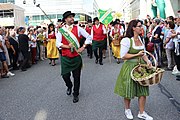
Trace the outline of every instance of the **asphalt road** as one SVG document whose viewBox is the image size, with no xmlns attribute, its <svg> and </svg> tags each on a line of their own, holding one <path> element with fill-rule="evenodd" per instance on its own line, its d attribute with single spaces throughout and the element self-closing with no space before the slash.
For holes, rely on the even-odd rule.
<svg viewBox="0 0 180 120">
<path fill-rule="evenodd" d="M 0 120 L 126 120 L 124 114 L 123 103 L 123 99 L 113 93 L 116 80 L 122 65 L 122 63 L 118 65 L 113 58 L 111 64 L 110 64 L 107 57 L 104 61 L 104 65 L 102 66 L 94 63 L 94 59 L 88 59 L 84 53 L 83 58 L 84 66 L 82 71 L 81 82 L 81 89 L 79 98 L 80 98 L 79 102 L 75 104 L 72 102 L 73 96 L 66 96 L 66 88 L 63 80 L 60 75 L 60 61 L 55 67 L 48 65 L 49 60 L 38 62 L 38 64 L 33 66 L 27 71 L 23 72 L 19 71 L 14 71 L 16 76 L 6 79 L 0 79 Z M 154 120 L 180 120 L 180 81 L 176 81 L 174 76 L 169 72 L 165 72 L 161 84 L 154 86 L 150 86 L 150 95 L 147 100 L 146 110 L 150 115 L 154 117 Z M 138 110 L 138 104 L 137 99 L 132 100 L 131 108 L 134 116 L 134 120 L 138 120 L 137 116 Z"/>
</svg>

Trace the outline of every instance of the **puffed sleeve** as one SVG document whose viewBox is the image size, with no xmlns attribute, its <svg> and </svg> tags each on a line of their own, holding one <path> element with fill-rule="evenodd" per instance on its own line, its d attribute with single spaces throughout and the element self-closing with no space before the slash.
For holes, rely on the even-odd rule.
<svg viewBox="0 0 180 120">
<path fill-rule="evenodd" d="M 62 48 L 59 48 L 63 45 L 62 40 L 62 35 L 59 31 L 57 34 L 56 32 L 56 47 L 60 49 Z"/>
<path fill-rule="evenodd" d="M 128 52 L 130 47 L 130 39 L 126 37 L 127 38 L 123 38 L 121 42 L 120 54 L 121 58 L 125 56 Z"/>
</svg>

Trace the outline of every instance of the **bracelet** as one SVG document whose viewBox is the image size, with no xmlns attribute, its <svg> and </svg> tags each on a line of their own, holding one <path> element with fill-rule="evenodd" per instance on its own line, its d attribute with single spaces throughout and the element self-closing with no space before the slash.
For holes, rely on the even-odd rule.
<svg viewBox="0 0 180 120">
<path fill-rule="evenodd" d="M 85 44 L 81 47 L 86 48 L 86 45 Z"/>
</svg>

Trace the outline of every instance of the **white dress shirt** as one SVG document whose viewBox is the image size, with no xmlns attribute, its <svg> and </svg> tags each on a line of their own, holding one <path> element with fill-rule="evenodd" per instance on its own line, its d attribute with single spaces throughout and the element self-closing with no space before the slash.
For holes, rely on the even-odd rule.
<svg viewBox="0 0 180 120">
<path fill-rule="evenodd" d="M 92 39 L 90 35 L 82 28 L 78 26 L 77 25 L 78 33 L 78 37 L 82 36 L 81 35 L 86 38 L 85 43 L 86 44 L 91 44 L 92 43 Z M 59 48 L 63 45 L 62 40 L 62 34 L 59 32 L 57 32 L 56 37 L 56 46 Z M 73 25 L 70 26 L 66 25 L 65 26 L 68 30 L 70 27 L 73 28 Z"/>
</svg>

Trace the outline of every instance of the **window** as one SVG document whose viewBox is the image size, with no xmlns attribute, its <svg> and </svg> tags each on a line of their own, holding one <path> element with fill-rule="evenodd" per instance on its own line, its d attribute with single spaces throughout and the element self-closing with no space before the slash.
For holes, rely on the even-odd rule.
<svg viewBox="0 0 180 120">
<path fill-rule="evenodd" d="M 33 18 L 31 19 L 36 20 L 40 20 L 40 16 L 38 15 L 36 15 L 31 17 Z"/>
<path fill-rule="evenodd" d="M 52 14 L 48 15 L 49 18 L 52 19 L 56 19 L 56 14 Z"/>
<path fill-rule="evenodd" d="M 57 18 L 60 19 L 64 18 L 63 17 L 62 14 L 57 14 Z"/>
<path fill-rule="evenodd" d="M 15 3 L 15 0 L 7 0 L 7 2 L 14 3 Z"/>
<path fill-rule="evenodd" d="M 41 20 L 45 20 L 46 16 L 45 18 L 45 15 L 41 15 Z"/>
<path fill-rule="evenodd" d="M 15 0 L 0 0 L 0 3 L 15 3 Z"/>
</svg>

